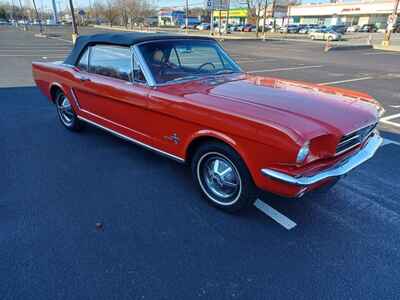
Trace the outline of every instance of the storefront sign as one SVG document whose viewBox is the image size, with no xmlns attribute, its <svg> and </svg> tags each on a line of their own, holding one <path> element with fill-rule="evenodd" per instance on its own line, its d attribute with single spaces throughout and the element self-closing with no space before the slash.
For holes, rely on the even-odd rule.
<svg viewBox="0 0 400 300">
<path fill-rule="evenodd" d="M 358 7 L 355 8 L 344 8 L 340 11 L 343 13 L 350 12 L 358 12 L 362 9 Z"/>
<path fill-rule="evenodd" d="M 205 0 L 205 6 L 207 10 L 216 10 L 214 9 L 222 10 L 226 10 L 228 7 L 228 0 Z"/>
<path fill-rule="evenodd" d="M 239 17 L 245 18 L 248 16 L 248 12 L 246 8 L 242 8 L 244 9 L 233 9 L 229 10 L 229 17 L 232 18 L 236 17 L 241 18 Z M 221 13 L 221 17 L 227 17 L 227 10 L 222 10 Z M 219 17 L 219 10 L 217 10 L 213 12 L 213 17 Z"/>
</svg>

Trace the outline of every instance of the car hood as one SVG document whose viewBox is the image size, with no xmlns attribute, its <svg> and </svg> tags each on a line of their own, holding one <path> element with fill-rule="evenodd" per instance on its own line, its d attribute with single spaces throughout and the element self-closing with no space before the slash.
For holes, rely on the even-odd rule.
<svg viewBox="0 0 400 300">
<path fill-rule="evenodd" d="M 190 84 L 193 92 L 185 94 L 185 98 L 189 98 L 193 101 L 201 102 L 209 106 L 214 106 L 219 109 L 246 117 L 262 123 L 278 125 L 295 131 L 310 138 L 314 135 L 329 134 L 334 133 L 339 136 L 368 125 L 377 121 L 377 111 L 378 103 L 372 98 L 366 94 L 344 89 L 267 77 L 246 75 L 204 79 L 196 84 Z"/>
</svg>

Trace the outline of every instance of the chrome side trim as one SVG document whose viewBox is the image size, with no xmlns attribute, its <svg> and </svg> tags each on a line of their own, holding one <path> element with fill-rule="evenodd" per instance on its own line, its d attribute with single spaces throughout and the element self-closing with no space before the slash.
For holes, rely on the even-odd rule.
<svg viewBox="0 0 400 300">
<path fill-rule="evenodd" d="M 137 140 L 122 134 L 115 131 L 99 124 L 93 121 L 87 119 L 81 116 L 78 116 L 79 119 L 92 125 L 109 132 L 116 136 L 141 146 L 155 152 L 159 153 L 159 154 L 175 160 L 181 163 L 185 163 L 185 160 L 179 157 L 154 147 L 146 144 Z"/>
<path fill-rule="evenodd" d="M 333 166 L 327 169 L 315 174 L 311 176 L 302 176 L 296 177 L 280 172 L 271 169 L 265 168 L 261 170 L 261 173 L 266 176 L 286 183 L 301 186 L 307 186 L 312 185 L 326 179 L 331 178 L 339 177 L 344 175 L 363 163 L 372 158 L 378 149 L 381 145 L 383 141 L 382 136 L 381 138 L 377 132 L 372 136 L 371 136 L 365 145 L 355 154 Z"/>
<path fill-rule="evenodd" d="M 71 93 L 73 100 L 77 106 L 79 110 L 80 109 L 81 109 L 79 102 L 76 96 L 75 92 L 73 88 L 71 88 Z"/>
</svg>

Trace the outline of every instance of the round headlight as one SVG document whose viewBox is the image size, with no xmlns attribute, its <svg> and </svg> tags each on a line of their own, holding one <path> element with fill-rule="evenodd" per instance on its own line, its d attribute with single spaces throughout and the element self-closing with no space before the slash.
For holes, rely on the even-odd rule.
<svg viewBox="0 0 400 300">
<path fill-rule="evenodd" d="M 303 163 L 307 157 L 310 151 L 309 148 L 309 142 L 306 142 L 300 149 L 297 155 L 296 163 L 297 162 L 299 164 Z"/>
<path fill-rule="evenodd" d="M 385 110 L 381 105 L 377 105 L 378 115 L 380 117 L 382 117 L 384 115 L 385 111 Z"/>
</svg>

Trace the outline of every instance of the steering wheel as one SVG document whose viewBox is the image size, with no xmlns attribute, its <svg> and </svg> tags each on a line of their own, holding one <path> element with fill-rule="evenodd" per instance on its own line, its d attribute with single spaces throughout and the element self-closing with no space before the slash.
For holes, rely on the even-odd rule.
<svg viewBox="0 0 400 300">
<path fill-rule="evenodd" d="M 167 72 L 175 71 L 179 69 L 179 68 L 176 64 L 169 62 L 163 62 L 160 66 L 160 75 L 165 75 L 169 73 Z"/>
<path fill-rule="evenodd" d="M 216 68 L 214 64 L 210 62 L 205 62 L 207 63 L 204 63 L 198 67 L 198 71 L 201 71 L 204 67 L 208 65 L 212 66 L 213 70 L 217 69 Z"/>
</svg>

